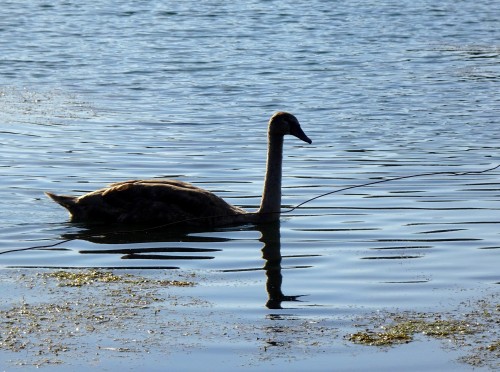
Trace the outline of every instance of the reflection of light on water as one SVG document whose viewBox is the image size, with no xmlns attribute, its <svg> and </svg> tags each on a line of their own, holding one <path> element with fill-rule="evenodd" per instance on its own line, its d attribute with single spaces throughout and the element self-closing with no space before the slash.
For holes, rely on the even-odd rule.
<svg viewBox="0 0 500 372">
<path fill-rule="evenodd" d="M 43 125 L 63 125 L 67 120 L 86 119 L 91 119 L 97 115 L 89 103 L 79 100 L 76 94 L 67 91 L 59 90 L 53 90 L 41 91 L 11 87 L 2 87 L 0 90 L 0 119 L 6 123 L 34 124 Z M 22 133 L 27 130 L 22 127 L 15 127 L 15 131 Z"/>
</svg>

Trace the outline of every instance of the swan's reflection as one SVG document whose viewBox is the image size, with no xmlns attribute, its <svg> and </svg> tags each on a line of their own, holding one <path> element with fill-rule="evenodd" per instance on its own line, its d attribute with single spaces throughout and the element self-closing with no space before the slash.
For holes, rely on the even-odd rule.
<svg viewBox="0 0 500 372">
<path fill-rule="evenodd" d="M 264 225 L 260 225 L 257 227 L 261 234 L 261 238 L 259 239 L 264 245 L 262 249 L 262 256 L 265 261 L 263 268 L 265 270 L 267 279 L 266 282 L 266 290 L 268 295 L 268 299 L 265 306 L 270 309 L 282 309 L 281 303 L 284 301 L 298 301 L 299 295 L 293 296 L 284 295 L 282 291 L 282 282 L 283 278 L 281 272 L 281 260 L 282 262 L 281 247 L 280 222 L 277 221 L 272 223 Z"/>
<path fill-rule="evenodd" d="M 84 240 L 95 244 L 113 246 L 109 248 L 99 249 L 94 248 L 79 250 L 79 254 L 110 254 L 121 255 L 121 259 L 134 260 L 191 260 L 214 259 L 213 255 L 206 254 L 221 251 L 221 249 L 203 248 L 198 248 L 186 246 L 192 243 L 203 242 L 212 242 L 214 243 L 227 241 L 228 239 L 213 237 L 199 237 L 180 230 L 174 232 L 170 231 L 163 231 L 152 229 L 132 229 L 119 231 L 100 226 L 95 227 L 86 227 L 85 230 L 76 233 L 64 235 L 64 238 L 71 240 Z M 170 244 L 173 242 L 177 242 L 183 246 L 173 246 L 164 247 L 162 243 Z M 151 246 L 145 246 L 143 245 L 151 242 Z"/>
<path fill-rule="evenodd" d="M 232 240 L 227 238 L 208 236 L 179 231 L 175 232 L 164 232 L 152 230 L 131 230 L 118 232 L 101 227 L 97 228 L 87 228 L 85 230 L 64 236 L 67 239 L 88 241 L 95 244 L 110 246 L 103 249 L 89 249 L 79 250 L 80 254 L 103 254 L 120 255 L 121 259 L 134 260 L 160 260 L 164 261 L 173 260 L 192 260 L 215 259 L 211 254 L 222 250 L 217 248 L 209 248 L 189 247 L 190 244 L 213 242 L 218 243 Z M 246 229 L 260 232 L 261 236 L 258 240 L 263 243 L 262 256 L 264 264 L 262 268 L 250 268 L 223 270 L 227 272 L 250 271 L 264 270 L 266 275 L 266 289 L 268 297 L 266 307 L 270 309 L 281 309 L 283 301 L 299 301 L 300 295 L 284 295 L 282 291 L 282 266 L 280 222 L 276 221 L 268 224 L 252 225 L 247 225 Z M 180 246 L 173 246 L 163 247 L 161 243 L 170 244 L 177 241 Z M 143 243 L 151 243 L 150 247 L 145 247 Z M 146 265 L 140 268 L 148 268 Z"/>
</svg>

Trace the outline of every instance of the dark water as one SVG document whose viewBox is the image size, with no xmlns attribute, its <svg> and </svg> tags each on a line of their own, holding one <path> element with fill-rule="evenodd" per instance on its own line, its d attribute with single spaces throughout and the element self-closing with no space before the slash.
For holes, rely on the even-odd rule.
<svg viewBox="0 0 500 372">
<path fill-rule="evenodd" d="M 79 195 L 115 181 L 137 178 L 168 177 L 188 181 L 217 193 L 232 203 L 252 210 L 259 205 L 265 161 L 266 121 L 275 110 L 288 110 L 296 115 L 314 144 L 308 146 L 290 138 L 285 145 L 283 204 L 287 209 L 317 195 L 341 188 L 394 177 L 433 172 L 461 172 L 485 170 L 500 164 L 499 96 L 500 64 L 499 3 L 492 1 L 315 2 L 253 1 L 243 4 L 214 1 L 54 2 L 3 2 L 0 20 L 0 210 L 0 247 L 3 252 L 71 240 L 52 249 L 30 249 L 0 255 L 0 265 L 6 270 L 18 267 L 112 267 L 171 268 L 217 275 L 218 279 L 205 284 L 207 297 L 216 309 L 236 314 L 250 324 L 274 312 L 302 317 L 340 318 L 381 309 L 441 310 L 469 298 L 499 290 L 500 169 L 478 174 L 423 176 L 358 188 L 315 200 L 282 217 L 281 224 L 264 230 L 251 226 L 185 234 L 106 234 L 68 223 L 66 212 L 43 196 L 44 191 Z M 265 281 L 280 284 L 285 295 L 307 295 L 302 302 L 268 303 Z M 281 259 L 281 279 L 261 269 L 269 262 Z M 405 363 L 397 354 L 379 365 L 383 368 Z M 229 360 L 230 346 L 213 352 Z M 265 245 L 274 247 L 274 255 L 260 251 Z M 343 354 L 337 360 L 352 365 L 353 360 Z M 320 369 L 330 363 L 323 356 L 316 365 Z M 432 360 L 442 369 L 440 353 Z M 416 359 L 415 370 L 428 366 Z M 211 358 L 199 352 L 200 363 Z"/>
</svg>

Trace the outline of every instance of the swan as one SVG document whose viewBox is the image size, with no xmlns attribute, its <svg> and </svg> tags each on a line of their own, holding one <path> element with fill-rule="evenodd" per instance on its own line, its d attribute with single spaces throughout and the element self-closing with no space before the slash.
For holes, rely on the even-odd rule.
<svg viewBox="0 0 500 372">
<path fill-rule="evenodd" d="M 257 212 L 248 212 L 241 208 L 229 204 L 215 194 L 186 182 L 165 179 L 135 180 L 113 183 L 107 187 L 86 194 L 79 197 L 58 195 L 46 191 L 46 195 L 69 211 L 71 222 L 137 224 L 171 224 L 198 227 L 212 227 L 248 223 L 263 223 L 279 220 L 281 204 L 281 190 L 283 149 L 284 135 L 292 135 L 310 144 L 313 143 L 303 131 L 296 117 L 288 112 L 277 112 L 270 118 L 268 126 L 268 142 L 266 170 L 263 193 L 260 207 Z"/>
</svg>

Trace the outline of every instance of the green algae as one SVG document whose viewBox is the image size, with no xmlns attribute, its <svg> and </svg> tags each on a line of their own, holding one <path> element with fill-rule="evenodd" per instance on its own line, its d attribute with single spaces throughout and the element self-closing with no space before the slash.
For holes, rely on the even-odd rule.
<svg viewBox="0 0 500 372">
<path fill-rule="evenodd" d="M 46 278 L 54 278 L 58 280 L 60 286 L 79 287 L 92 284 L 97 282 L 106 283 L 119 283 L 140 285 L 152 283 L 163 286 L 168 286 L 187 287 L 195 285 L 190 281 L 168 280 L 154 280 L 129 274 L 121 275 L 117 275 L 108 271 L 93 270 L 75 271 L 71 271 L 60 270 L 53 272 L 40 274 Z"/>
<path fill-rule="evenodd" d="M 466 321 L 456 320 L 430 320 L 425 318 L 429 315 L 423 314 L 413 315 L 420 318 L 406 319 L 400 315 L 391 324 L 379 326 L 383 331 L 368 330 L 351 334 L 348 339 L 354 343 L 375 346 L 389 346 L 413 341 L 415 334 L 421 334 L 433 337 L 440 338 L 455 337 L 461 335 L 476 333 L 479 329 L 479 325 L 472 325 Z"/>
<path fill-rule="evenodd" d="M 60 270 L 49 272 L 45 272 L 29 276 L 22 274 L 19 279 L 25 282 L 26 288 L 34 290 L 27 300 L 25 295 L 20 302 L 0 311 L 0 349 L 17 353 L 24 351 L 31 355 L 30 360 L 19 360 L 14 364 L 39 366 L 65 363 L 61 358 L 64 354 L 85 346 L 84 339 L 96 335 L 112 335 L 116 336 L 124 332 L 130 332 L 130 321 L 143 325 L 150 323 L 164 307 L 167 301 L 170 307 L 181 301 L 177 296 L 163 293 L 170 287 L 192 287 L 196 283 L 186 280 L 161 280 L 128 274 L 119 275 L 109 271 L 95 270 L 77 270 L 73 271 Z"/>
<path fill-rule="evenodd" d="M 494 368 L 500 367 L 500 342 L 498 338 L 500 331 L 500 305 L 496 302 L 499 296 L 494 296 L 489 299 L 480 300 L 475 303 L 463 303 L 461 311 L 447 313 L 403 312 L 382 312 L 372 315 L 365 316 L 357 320 L 361 323 L 357 328 L 363 327 L 363 330 L 346 335 L 345 339 L 355 344 L 379 347 L 394 347 L 398 345 L 413 342 L 417 337 L 441 339 L 449 341 L 448 346 L 462 349 L 467 351 L 460 361 L 474 366 L 484 366 Z"/>
</svg>

